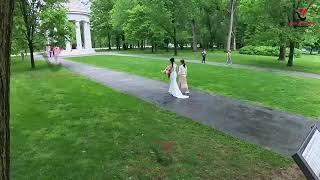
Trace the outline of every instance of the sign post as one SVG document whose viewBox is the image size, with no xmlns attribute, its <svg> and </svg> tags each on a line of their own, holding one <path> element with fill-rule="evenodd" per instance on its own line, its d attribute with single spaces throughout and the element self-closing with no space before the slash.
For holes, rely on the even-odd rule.
<svg viewBox="0 0 320 180">
<path fill-rule="evenodd" d="M 295 161 L 302 171 L 307 178 L 309 180 L 320 180 L 320 132 L 317 126 L 314 126 L 309 134 L 298 151 L 297 153 L 292 156 Z"/>
</svg>

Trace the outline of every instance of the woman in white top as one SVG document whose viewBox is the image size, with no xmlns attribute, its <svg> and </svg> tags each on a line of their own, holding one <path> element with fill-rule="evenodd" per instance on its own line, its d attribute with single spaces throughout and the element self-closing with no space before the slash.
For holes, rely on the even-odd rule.
<svg viewBox="0 0 320 180">
<path fill-rule="evenodd" d="M 184 60 L 180 60 L 181 64 L 179 67 L 178 76 L 179 74 L 179 85 L 180 89 L 182 92 L 183 93 L 189 94 L 189 91 L 187 81 L 187 67 Z"/>
<path fill-rule="evenodd" d="M 175 62 L 174 58 L 171 58 L 170 60 L 171 64 L 170 81 L 170 85 L 169 90 L 168 92 L 173 96 L 177 98 L 185 99 L 190 97 L 188 96 L 183 95 L 179 88 L 178 84 L 177 83 L 177 65 L 173 62 Z"/>
</svg>

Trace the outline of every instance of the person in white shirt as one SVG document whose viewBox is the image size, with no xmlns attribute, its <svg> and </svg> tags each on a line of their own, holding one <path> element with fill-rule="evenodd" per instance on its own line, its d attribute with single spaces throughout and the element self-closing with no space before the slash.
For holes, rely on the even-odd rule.
<svg viewBox="0 0 320 180">
<path fill-rule="evenodd" d="M 187 68 L 186 64 L 184 60 L 180 60 L 181 64 L 179 67 L 178 73 L 179 77 L 179 87 L 182 92 L 183 93 L 188 94 L 190 93 L 189 90 L 187 82 Z"/>
<path fill-rule="evenodd" d="M 228 65 L 232 65 L 232 59 L 231 54 L 231 50 L 228 50 L 227 53 L 227 60 L 226 64 Z"/>
</svg>

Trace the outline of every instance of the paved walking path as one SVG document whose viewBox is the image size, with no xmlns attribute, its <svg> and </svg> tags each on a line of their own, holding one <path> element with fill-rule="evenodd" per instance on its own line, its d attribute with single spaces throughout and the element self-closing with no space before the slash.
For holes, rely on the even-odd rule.
<svg viewBox="0 0 320 180">
<path fill-rule="evenodd" d="M 191 95 L 190 99 L 184 100 L 174 98 L 167 94 L 168 85 L 163 82 L 121 72 L 70 61 L 62 60 L 62 64 L 71 70 L 103 84 L 126 93 L 140 98 L 186 117 L 188 117 L 203 124 L 213 127 L 229 134 L 236 136 L 274 151 L 282 154 L 291 156 L 298 148 L 314 123 L 305 118 L 292 115 L 282 112 L 266 108 L 248 104 L 240 101 L 232 100 L 226 97 L 210 95 L 199 91 L 191 91 Z"/>
<path fill-rule="evenodd" d="M 297 71 L 284 70 L 273 68 L 269 68 L 259 67 L 251 65 L 234 64 L 230 66 L 226 65 L 225 63 L 217 62 L 209 62 L 207 61 L 206 65 L 210 65 L 224 67 L 229 67 L 233 68 L 254 70 L 261 71 L 266 71 L 281 74 L 298 77 L 311 78 L 316 79 L 320 79 L 320 74 L 312 73 Z M 142 58 L 152 60 L 164 60 L 168 61 L 170 59 L 163 57 L 154 57 L 145 55 L 125 54 L 118 53 L 114 52 L 100 52 L 92 55 L 109 55 L 116 56 L 133 57 Z M 192 60 L 186 59 L 188 63 L 192 63 L 201 64 L 201 61 L 199 60 Z"/>
</svg>

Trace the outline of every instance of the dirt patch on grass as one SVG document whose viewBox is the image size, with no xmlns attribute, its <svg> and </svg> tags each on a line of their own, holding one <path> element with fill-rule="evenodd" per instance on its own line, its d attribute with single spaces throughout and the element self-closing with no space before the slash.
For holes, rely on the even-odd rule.
<svg viewBox="0 0 320 180">
<path fill-rule="evenodd" d="M 259 177 L 258 180 L 306 180 L 305 176 L 303 174 L 299 168 L 298 166 L 294 165 L 290 167 L 289 168 L 276 170 L 272 171 L 268 177 Z"/>
</svg>

